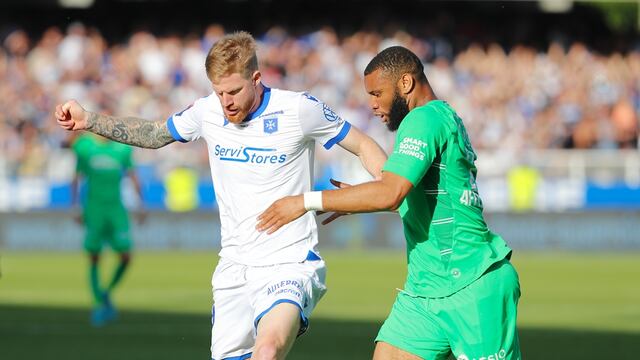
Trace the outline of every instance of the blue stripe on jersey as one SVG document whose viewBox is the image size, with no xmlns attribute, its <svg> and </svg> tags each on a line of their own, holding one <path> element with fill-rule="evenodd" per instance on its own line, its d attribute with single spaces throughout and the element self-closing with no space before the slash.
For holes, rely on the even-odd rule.
<svg viewBox="0 0 640 360">
<path fill-rule="evenodd" d="M 252 354 L 253 353 L 248 353 L 246 354 L 238 356 L 230 357 L 228 357 L 221 360 L 243 360 L 251 358 Z M 214 359 L 212 358 L 212 360 L 216 360 Z"/>
<path fill-rule="evenodd" d="M 276 301 L 271 305 L 271 306 L 255 318 L 254 322 L 254 326 L 257 332 L 257 329 L 258 323 L 262 317 L 263 317 L 272 309 L 277 305 L 281 303 L 290 303 L 295 305 L 299 308 L 300 312 L 301 319 L 303 323 L 301 327 L 301 330 L 306 330 L 307 327 L 309 322 L 306 316 L 304 315 L 303 310 L 301 305 L 294 301 L 289 299 L 280 299 Z"/>
<path fill-rule="evenodd" d="M 247 115 L 247 119 L 243 121 L 249 121 L 254 119 L 258 117 L 263 113 L 267 106 L 269 102 L 271 93 L 271 89 L 268 87 L 264 86 L 264 90 L 263 95 L 261 102 L 261 103 L 258 108 L 253 112 Z"/>
<path fill-rule="evenodd" d="M 320 256 L 313 252 L 314 251 L 309 250 L 309 251 L 305 260 L 310 261 L 315 261 L 322 260 Z"/>
<path fill-rule="evenodd" d="M 170 133 L 174 139 L 174 140 L 179 141 L 184 143 L 188 142 L 188 141 L 181 137 L 176 128 L 173 120 L 173 116 L 171 116 L 167 121 L 167 126 Z"/>
<path fill-rule="evenodd" d="M 340 132 L 333 138 L 328 141 L 324 144 L 325 149 L 329 149 L 344 139 L 347 135 L 351 128 L 351 124 L 348 122 L 346 120 Z"/>
</svg>

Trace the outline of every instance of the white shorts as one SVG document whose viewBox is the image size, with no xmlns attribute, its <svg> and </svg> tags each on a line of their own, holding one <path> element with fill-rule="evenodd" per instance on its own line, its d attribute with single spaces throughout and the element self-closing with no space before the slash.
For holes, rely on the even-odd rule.
<svg viewBox="0 0 640 360">
<path fill-rule="evenodd" d="M 212 311 L 212 332 L 211 351 L 213 360 L 234 359 L 240 360 L 250 358 L 254 346 L 258 321 L 278 303 L 287 302 L 294 304 L 300 308 L 301 326 L 298 336 L 305 332 L 308 326 L 308 318 L 316 305 L 326 291 L 325 281 L 326 273 L 325 262 L 316 256 L 317 260 L 307 260 L 303 262 L 255 267 L 243 265 L 221 258 L 212 277 L 213 296 L 214 304 Z"/>
</svg>

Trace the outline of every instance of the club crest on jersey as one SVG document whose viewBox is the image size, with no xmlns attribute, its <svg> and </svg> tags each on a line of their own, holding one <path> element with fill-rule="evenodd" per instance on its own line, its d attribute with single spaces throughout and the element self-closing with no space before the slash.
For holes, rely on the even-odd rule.
<svg viewBox="0 0 640 360">
<path fill-rule="evenodd" d="M 327 120 L 331 122 L 336 122 L 334 121 L 340 120 L 340 118 L 328 105 L 324 104 L 323 105 L 323 109 L 324 115 Z"/>
<path fill-rule="evenodd" d="M 278 119 L 276 118 L 268 118 L 263 120 L 264 130 L 265 133 L 270 134 L 278 131 Z"/>
</svg>

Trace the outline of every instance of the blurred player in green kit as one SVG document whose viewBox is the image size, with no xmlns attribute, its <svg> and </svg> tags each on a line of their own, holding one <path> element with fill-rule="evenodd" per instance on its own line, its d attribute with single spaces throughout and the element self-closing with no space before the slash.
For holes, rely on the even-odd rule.
<svg viewBox="0 0 640 360">
<path fill-rule="evenodd" d="M 76 174 L 72 183 L 72 199 L 74 204 L 78 204 L 78 185 L 80 178 L 86 179 L 86 189 L 82 203 L 82 214 L 78 219 L 85 227 L 84 247 L 90 258 L 89 278 L 94 305 L 90 320 L 94 326 L 101 326 L 117 318 L 117 312 L 111 301 L 111 293 L 122 279 L 130 262 L 131 240 L 128 214 L 121 197 L 121 181 L 126 174 L 130 177 L 138 194 L 142 199 L 140 183 L 133 170 L 132 153 L 131 147 L 89 133 L 85 133 L 74 139 L 71 146 L 77 158 Z M 108 243 L 115 252 L 119 254 L 119 262 L 106 286 L 100 286 L 99 261 L 104 243 Z"/>
</svg>

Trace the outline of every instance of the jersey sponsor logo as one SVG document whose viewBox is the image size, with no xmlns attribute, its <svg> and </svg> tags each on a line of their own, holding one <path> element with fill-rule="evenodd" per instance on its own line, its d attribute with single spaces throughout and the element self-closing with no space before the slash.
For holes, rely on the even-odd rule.
<svg viewBox="0 0 640 360">
<path fill-rule="evenodd" d="M 97 155 L 89 159 L 90 167 L 95 170 L 118 170 L 122 168 L 119 162 L 113 158 L 107 155 Z"/>
<path fill-rule="evenodd" d="M 279 115 L 284 114 L 284 112 L 283 110 L 280 110 L 276 111 L 265 114 L 260 115 L 259 117 L 262 118 L 269 116 L 275 115 Z"/>
<path fill-rule="evenodd" d="M 302 300 L 302 290 L 303 288 L 301 283 L 295 280 L 284 280 L 279 282 L 278 282 L 267 287 L 267 295 L 282 295 L 287 294 L 292 295 Z"/>
<path fill-rule="evenodd" d="M 456 360 L 499 360 L 506 359 L 506 354 L 507 356 L 506 350 L 502 349 L 498 352 L 493 354 L 488 355 L 484 355 L 477 358 L 471 358 L 464 354 L 459 355 Z"/>
<path fill-rule="evenodd" d="M 218 145 L 216 145 L 214 149 L 214 155 L 222 161 L 229 161 L 245 163 L 260 164 L 273 164 L 282 163 L 286 161 L 287 154 L 275 154 L 276 149 L 261 148 L 249 147 L 229 148 Z"/>
<path fill-rule="evenodd" d="M 327 120 L 331 122 L 335 122 L 336 121 L 341 120 L 341 119 L 328 105 L 324 104 L 323 105 L 323 109 L 324 115 Z"/>
<path fill-rule="evenodd" d="M 398 147 L 397 153 L 401 154 L 411 156 L 416 158 L 420 160 L 424 160 L 426 155 L 425 147 L 427 147 L 427 143 L 421 140 L 409 137 L 404 137 Z"/>
<path fill-rule="evenodd" d="M 263 120 L 264 129 L 264 133 L 271 134 L 278 131 L 278 118 L 267 118 Z"/>
</svg>

